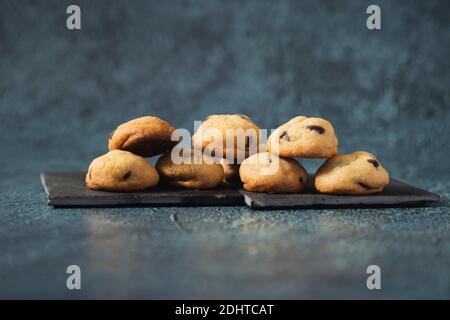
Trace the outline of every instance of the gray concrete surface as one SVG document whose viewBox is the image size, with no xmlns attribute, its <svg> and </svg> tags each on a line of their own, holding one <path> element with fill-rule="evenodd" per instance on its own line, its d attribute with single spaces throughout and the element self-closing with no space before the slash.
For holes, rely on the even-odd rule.
<svg viewBox="0 0 450 320">
<path fill-rule="evenodd" d="M 70 32 L 65 27 L 67 1 L 23 1 L 1 0 L 0 5 L 0 175 L 0 298 L 450 298 L 449 264 L 450 260 L 449 162 L 450 44 L 450 7 L 447 1 L 376 1 L 382 9 L 382 31 L 370 31 L 365 28 L 365 8 L 373 2 L 357 1 L 75 1 L 82 7 L 82 31 Z M 179 127 L 192 128 L 192 123 L 209 114 L 237 112 L 251 116 L 261 127 L 272 128 L 298 114 L 322 116 L 334 123 L 343 153 L 361 149 L 375 153 L 395 178 L 440 194 L 443 200 L 434 207 L 402 209 L 271 211 L 254 212 L 247 208 L 137 208 L 57 210 L 47 207 L 38 174 L 47 170 L 84 170 L 92 159 L 105 151 L 107 134 L 120 122 L 146 114 L 159 115 Z M 82 291 L 67 291 L 65 267 L 76 263 L 82 268 Z M 382 291 L 368 291 L 365 285 L 367 265 L 376 264 L 382 268 Z M 311 160 L 302 162 L 312 173 L 321 161 Z"/>
</svg>

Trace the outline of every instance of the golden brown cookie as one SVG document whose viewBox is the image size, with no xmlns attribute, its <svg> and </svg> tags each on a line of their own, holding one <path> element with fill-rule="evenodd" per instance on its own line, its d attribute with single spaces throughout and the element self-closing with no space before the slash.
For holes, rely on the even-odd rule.
<svg viewBox="0 0 450 320">
<path fill-rule="evenodd" d="M 174 146 L 179 141 L 171 141 L 171 136 L 175 128 L 165 121 L 156 117 L 148 116 L 138 118 L 119 125 L 109 136 L 109 150 L 113 150 L 117 149 L 122 150 L 129 151 L 137 155 L 145 157 L 149 157 L 163 153 Z"/>
<path fill-rule="evenodd" d="M 279 158 L 267 152 L 253 155 L 243 161 L 239 170 L 241 179 L 244 184 L 243 186 L 245 190 L 257 192 L 276 193 L 294 193 L 303 191 L 306 187 L 308 178 L 307 173 L 303 166 L 294 159 L 284 158 Z M 278 160 L 278 166 L 276 163 Z"/>
<path fill-rule="evenodd" d="M 241 182 L 239 174 L 240 165 L 238 164 L 228 164 L 225 159 L 221 159 L 220 163 L 222 166 L 224 173 L 224 177 L 223 181 L 227 183 L 237 183 Z"/>
<path fill-rule="evenodd" d="M 338 140 L 335 134 L 333 126 L 326 120 L 319 118 L 310 118 L 302 116 L 298 116 L 277 128 L 270 136 L 267 143 L 267 151 L 277 155 L 276 144 L 278 142 L 279 150 L 278 156 L 282 157 L 293 157 L 316 158 L 328 158 L 338 154 Z"/>
<path fill-rule="evenodd" d="M 358 151 L 351 154 L 345 155 L 338 155 L 329 159 L 320 167 L 316 173 L 314 182 L 316 190 L 323 193 L 360 195 L 381 192 L 386 185 L 389 184 L 389 174 L 381 165 L 379 161 L 370 153 L 362 151 Z"/>
<path fill-rule="evenodd" d="M 213 159 L 201 154 L 201 150 L 198 155 L 193 152 L 188 152 L 182 157 L 183 163 L 175 164 L 171 155 L 171 151 L 167 151 L 156 163 L 156 167 L 163 183 L 174 186 L 178 186 L 191 189 L 208 189 L 216 187 L 222 182 L 224 173 L 221 164 L 215 163 Z"/>
<path fill-rule="evenodd" d="M 155 168 L 143 158 L 126 151 L 114 150 L 93 160 L 89 167 L 85 180 L 88 188 L 96 190 L 115 191 L 136 191 L 156 186 L 159 180 L 159 175 Z"/>
<path fill-rule="evenodd" d="M 236 160 L 241 160 L 237 157 L 241 155 L 242 160 L 252 154 L 257 152 L 260 138 L 259 128 L 255 125 L 249 117 L 237 113 L 232 115 L 211 115 L 207 117 L 199 127 L 197 131 L 192 138 L 194 148 L 198 148 L 203 150 L 207 149 L 209 154 L 213 156 L 219 156 Z M 222 150 L 222 154 L 219 154 L 218 150 Z"/>
</svg>

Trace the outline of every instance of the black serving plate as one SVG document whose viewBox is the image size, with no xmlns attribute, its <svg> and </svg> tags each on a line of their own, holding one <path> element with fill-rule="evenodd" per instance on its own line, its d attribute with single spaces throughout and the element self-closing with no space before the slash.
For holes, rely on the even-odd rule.
<svg viewBox="0 0 450 320">
<path fill-rule="evenodd" d="M 285 194 L 274 194 L 258 193 L 241 190 L 245 198 L 245 203 L 252 208 L 257 209 L 297 208 L 353 208 L 376 207 L 399 207 L 422 206 L 430 203 L 439 201 L 440 197 L 438 194 L 432 193 L 412 186 L 394 179 L 390 179 L 390 184 L 386 186 L 382 192 L 368 195 L 336 195 L 319 193 L 310 185 L 305 193 Z"/>
<path fill-rule="evenodd" d="M 369 195 L 351 196 L 322 194 L 315 191 L 312 187 L 312 178 L 306 192 L 291 194 L 278 194 L 258 193 L 246 191 L 239 185 L 231 185 L 223 184 L 217 188 L 208 190 L 196 190 L 158 186 L 141 192 L 108 192 L 91 190 L 86 187 L 84 179 L 86 173 L 80 172 L 47 172 L 41 174 L 41 180 L 48 196 L 48 204 L 57 207 L 104 207 L 127 206 L 146 206 L 150 207 L 169 206 L 232 206 L 247 205 L 255 209 L 300 208 L 336 208 L 349 207 L 353 208 L 374 207 L 387 207 L 420 206 L 439 201 L 440 195 L 417 188 L 394 179 L 385 188 L 383 192 Z"/>
<path fill-rule="evenodd" d="M 127 206 L 146 206 L 150 207 L 167 206 L 230 206 L 245 205 L 243 195 L 236 189 L 224 184 L 215 189 L 205 190 L 197 190 L 177 188 L 173 188 L 158 186 L 144 191 L 136 192 L 110 192 L 90 190 L 85 186 L 85 172 L 47 172 L 41 174 L 41 180 L 48 196 L 48 204 L 57 207 L 104 207 Z"/>
</svg>

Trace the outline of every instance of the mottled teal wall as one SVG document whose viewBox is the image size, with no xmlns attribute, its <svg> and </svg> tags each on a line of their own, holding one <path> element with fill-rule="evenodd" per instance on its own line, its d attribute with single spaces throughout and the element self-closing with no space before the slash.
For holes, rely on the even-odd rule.
<svg viewBox="0 0 450 320">
<path fill-rule="evenodd" d="M 0 298 L 291 298 L 449 298 L 450 232 L 449 144 L 450 128 L 450 1 L 349 1 L 220 1 L 212 0 L 180 1 L 57 0 L 51 1 L 0 0 Z M 106 149 L 107 134 L 120 122 L 146 114 L 156 114 L 183 128 L 210 113 L 238 112 L 250 115 L 262 127 L 273 128 L 297 114 L 326 117 L 334 123 L 343 153 L 362 148 L 374 152 L 395 177 L 440 194 L 442 201 L 431 208 L 253 211 L 247 207 L 70 209 L 49 208 L 37 174 L 45 170 L 80 170 Z M 82 31 L 72 33 L 65 28 L 66 7 L 75 2 L 82 8 Z M 365 26 L 367 5 L 377 3 L 382 9 L 382 31 L 368 31 Z M 82 269 L 82 291 L 76 292 L 66 290 L 66 267 L 77 263 Z M 376 264 L 382 268 L 382 291 L 366 290 L 367 265 Z M 322 163 L 318 159 L 305 162 L 310 169 Z"/>
</svg>

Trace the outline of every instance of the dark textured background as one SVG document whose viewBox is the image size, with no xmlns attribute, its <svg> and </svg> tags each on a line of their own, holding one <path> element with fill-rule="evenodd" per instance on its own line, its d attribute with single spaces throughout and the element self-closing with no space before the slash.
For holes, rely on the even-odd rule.
<svg viewBox="0 0 450 320">
<path fill-rule="evenodd" d="M 446 1 L 40 1 L 0 0 L 0 155 L 0 297 L 53 297 L 234 298 L 425 297 L 450 298 L 449 266 L 450 260 L 449 206 L 450 66 L 450 3 Z M 432 208 L 253 212 L 246 208 L 202 208 L 59 210 L 47 208 L 38 173 L 47 170 L 84 170 L 91 160 L 106 151 L 107 134 L 120 122 L 143 115 L 157 115 L 180 127 L 192 128 L 193 121 L 213 113 L 236 113 L 249 114 L 260 127 L 273 128 L 297 114 L 326 117 L 335 125 L 342 153 L 363 149 L 374 153 L 396 178 L 441 194 L 442 202 Z M 65 289 L 65 268 L 69 264 L 79 264 L 83 271 L 83 291 L 75 293 Z M 366 266 L 379 263 L 383 271 L 383 289 L 378 293 L 365 289 Z M 65 28 L 66 7 L 75 2 L 82 10 L 82 31 L 70 31 Z M 377 3 L 382 9 L 382 31 L 368 31 L 365 26 L 367 5 Z M 321 161 L 304 162 L 312 171 Z"/>
</svg>

